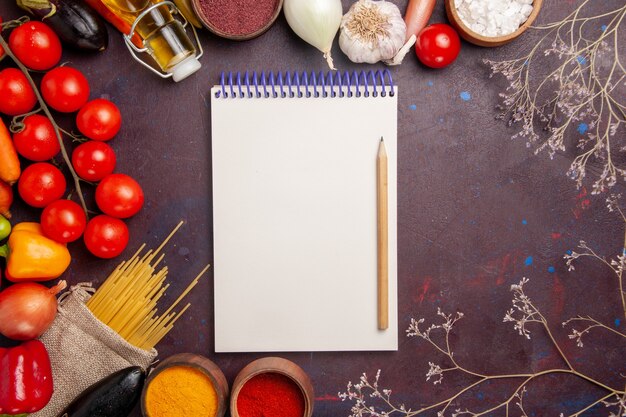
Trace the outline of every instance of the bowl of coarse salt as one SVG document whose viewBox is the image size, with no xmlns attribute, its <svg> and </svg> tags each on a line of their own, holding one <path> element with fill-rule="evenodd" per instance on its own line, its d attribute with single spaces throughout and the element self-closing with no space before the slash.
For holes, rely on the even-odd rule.
<svg viewBox="0 0 626 417">
<path fill-rule="evenodd" d="M 469 42 L 480 46 L 491 47 L 499 46 L 507 43 L 518 37 L 534 22 L 541 8 L 542 0 L 445 0 L 447 16 L 451 23 L 457 30 L 462 38 Z"/>
</svg>

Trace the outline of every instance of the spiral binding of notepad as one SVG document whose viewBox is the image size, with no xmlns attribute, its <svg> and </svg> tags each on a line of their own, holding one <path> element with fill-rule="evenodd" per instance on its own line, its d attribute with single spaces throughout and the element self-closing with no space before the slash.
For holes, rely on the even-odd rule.
<svg viewBox="0 0 626 417">
<path fill-rule="evenodd" d="M 255 71 L 251 73 L 231 72 L 221 72 L 220 88 L 215 91 L 215 98 L 265 98 L 340 97 L 385 97 L 394 95 L 394 87 L 390 70 L 386 70 L 352 72 L 344 71 L 311 73 L 303 72 L 287 72 L 283 73 L 263 72 L 259 74 Z"/>
</svg>

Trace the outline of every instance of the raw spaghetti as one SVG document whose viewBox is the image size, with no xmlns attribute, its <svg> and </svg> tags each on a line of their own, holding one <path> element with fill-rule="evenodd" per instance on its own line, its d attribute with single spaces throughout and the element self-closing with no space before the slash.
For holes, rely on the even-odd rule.
<svg viewBox="0 0 626 417">
<path fill-rule="evenodd" d="M 159 253 L 184 222 L 181 221 L 155 251 L 149 250 L 144 255 L 140 255 L 146 245 L 142 244 L 138 251 L 128 260 L 121 263 L 87 302 L 86 305 L 99 320 L 110 327 L 131 344 L 145 350 L 150 350 L 173 328 L 174 324 L 186 310 L 190 307 L 189 303 L 178 313 L 172 311 L 198 282 L 201 277 L 208 269 L 209 264 L 203 269 L 170 307 L 162 315 L 158 315 L 157 303 L 169 287 L 165 282 L 168 271 L 167 267 L 162 267 L 159 271 L 155 272 L 164 255 Z"/>
</svg>

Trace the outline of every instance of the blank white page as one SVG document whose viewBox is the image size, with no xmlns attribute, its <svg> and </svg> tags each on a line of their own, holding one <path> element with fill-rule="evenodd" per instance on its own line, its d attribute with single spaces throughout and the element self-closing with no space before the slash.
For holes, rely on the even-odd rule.
<svg viewBox="0 0 626 417">
<path fill-rule="evenodd" d="M 397 324 L 397 93 L 380 97 L 381 87 L 377 87 L 378 97 L 245 98 L 217 97 L 220 86 L 211 89 L 213 198 L 215 330 L 215 352 L 332 351 L 397 350 L 398 339 Z M 389 260 L 389 329 L 381 331 L 377 326 L 377 249 L 376 158 L 381 136 L 388 154 Z"/>
</svg>

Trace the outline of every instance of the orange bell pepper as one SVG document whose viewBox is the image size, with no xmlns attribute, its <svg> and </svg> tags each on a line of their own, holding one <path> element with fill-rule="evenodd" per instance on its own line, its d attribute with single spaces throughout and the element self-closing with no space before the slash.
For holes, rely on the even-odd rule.
<svg viewBox="0 0 626 417">
<path fill-rule="evenodd" d="M 0 247 L 0 255 L 7 258 L 6 278 L 13 282 L 30 281 L 47 281 L 57 278 L 66 270 L 70 263 L 71 257 L 66 245 L 57 242 L 44 236 L 40 224 L 31 222 L 23 222 L 14 226 L 6 245 Z"/>
</svg>

